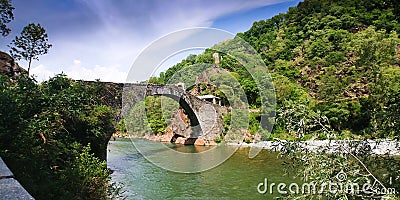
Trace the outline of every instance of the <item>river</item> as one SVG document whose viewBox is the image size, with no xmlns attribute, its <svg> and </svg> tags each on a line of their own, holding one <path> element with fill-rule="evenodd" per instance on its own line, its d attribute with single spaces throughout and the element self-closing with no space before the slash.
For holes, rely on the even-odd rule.
<svg viewBox="0 0 400 200">
<path fill-rule="evenodd" d="M 187 174 L 168 171 L 153 164 L 144 158 L 134 147 L 130 139 L 119 139 L 109 142 L 107 159 L 108 167 L 114 170 L 112 177 L 112 181 L 124 184 L 124 191 L 123 195 L 128 199 L 271 199 L 280 195 L 275 190 L 272 195 L 268 190 L 265 194 L 260 194 L 256 187 L 267 178 L 269 183 L 273 182 L 277 184 L 282 182 L 288 184 L 295 181 L 293 174 L 287 175 L 284 173 L 281 159 L 277 158 L 277 153 L 264 150 L 253 159 L 248 158 L 248 148 L 240 148 L 226 161 L 222 164 L 212 169 L 203 172 Z M 178 146 L 170 145 L 178 151 L 192 152 L 213 147 Z"/>
</svg>

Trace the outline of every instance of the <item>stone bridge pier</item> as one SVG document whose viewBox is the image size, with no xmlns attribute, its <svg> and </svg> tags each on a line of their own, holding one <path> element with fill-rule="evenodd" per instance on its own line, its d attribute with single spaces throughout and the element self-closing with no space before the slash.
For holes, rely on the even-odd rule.
<svg viewBox="0 0 400 200">
<path fill-rule="evenodd" d="M 210 141 L 221 134 L 224 130 L 223 123 L 223 114 L 227 114 L 227 108 L 207 101 L 204 101 L 188 93 L 186 93 L 183 87 L 174 85 L 144 84 L 125 84 L 124 87 L 123 97 L 122 101 L 123 101 L 121 114 L 125 115 L 129 109 L 137 103 L 145 99 L 146 96 L 163 96 L 168 97 L 178 102 L 181 108 L 184 109 L 187 114 L 190 121 L 190 127 L 191 129 L 185 137 L 190 138 L 199 138 Z"/>
</svg>

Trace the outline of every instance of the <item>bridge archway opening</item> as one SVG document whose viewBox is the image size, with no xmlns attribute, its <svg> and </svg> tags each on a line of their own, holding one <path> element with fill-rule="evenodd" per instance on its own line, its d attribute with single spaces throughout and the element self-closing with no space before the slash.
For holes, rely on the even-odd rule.
<svg viewBox="0 0 400 200">
<path fill-rule="evenodd" d="M 180 96 L 175 95 L 171 94 L 153 94 L 148 96 L 154 96 L 167 97 L 171 99 L 172 99 L 179 104 L 180 108 L 182 108 L 184 112 L 187 116 L 189 120 L 190 123 L 189 126 L 191 128 L 191 132 L 192 132 L 188 138 L 197 139 L 197 137 L 201 135 L 202 131 L 199 120 L 195 112 L 187 102 Z M 178 137 L 184 136 L 178 133 L 174 133 L 174 139 L 175 139 Z"/>
<path fill-rule="evenodd" d="M 179 103 L 180 106 L 185 112 L 187 114 L 190 121 L 190 126 L 197 126 L 199 125 L 199 121 L 196 115 L 193 110 L 190 106 L 185 100 L 180 97 L 174 95 L 166 94 L 163 94 L 159 95 L 154 95 L 157 96 L 163 96 L 168 97 L 174 100 Z"/>
</svg>

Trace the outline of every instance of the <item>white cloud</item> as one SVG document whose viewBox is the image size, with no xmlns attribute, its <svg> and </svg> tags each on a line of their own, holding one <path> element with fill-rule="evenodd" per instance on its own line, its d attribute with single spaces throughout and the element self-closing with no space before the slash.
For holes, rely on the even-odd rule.
<svg viewBox="0 0 400 200">
<path fill-rule="evenodd" d="M 104 66 L 96 65 L 93 67 L 88 67 L 82 66 L 81 61 L 77 60 L 73 60 L 72 64 L 66 67 L 66 70 L 63 71 L 68 77 L 77 80 L 86 80 L 93 81 L 99 79 L 106 82 L 116 82 L 123 83 L 126 81 L 127 73 L 121 70 L 119 65 L 114 65 Z M 54 76 L 59 73 L 52 72 L 55 70 L 41 64 L 31 69 L 31 74 L 33 74 L 39 82 L 45 81 L 49 79 L 49 78 Z"/>
<path fill-rule="evenodd" d="M 78 65 L 82 62 L 79 60 L 73 60 L 73 63 L 76 65 Z"/>
<path fill-rule="evenodd" d="M 115 82 L 124 83 L 126 79 L 127 75 L 127 73 L 120 70 L 118 66 L 103 66 L 95 65 L 97 66 L 91 68 L 81 67 L 72 66 L 66 73 L 67 75 L 73 79 L 82 80 L 90 80 L 95 81 L 93 80 L 100 79 L 101 81 L 110 82 Z"/>
<path fill-rule="evenodd" d="M 65 74 L 69 77 L 73 79 L 80 80 L 89 80 L 93 81 L 97 79 L 100 79 L 101 81 L 110 82 L 118 82 L 122 83 L 126 81 L 127 73 L 121 70 L 119 65 L 110 65 L 106 66 L 96 65 L 93 67 L 86 67 L 80 62 L 74 62 L 77 60 L 74 60 L 73 65 L 69 66 L 65 72 Z"/>
<path fill-rule="evenodd" d="M 31 68 L 30 73 L 31 74 L 35 77 L 38 82 L 42 82 L 48 80 L 50 78 L 55 76 L 57 74 L 53 72 L 54 71 L 50 69 L 45 66 L 46 65 L 41 64 L 35 67 Z"/>
</svg>

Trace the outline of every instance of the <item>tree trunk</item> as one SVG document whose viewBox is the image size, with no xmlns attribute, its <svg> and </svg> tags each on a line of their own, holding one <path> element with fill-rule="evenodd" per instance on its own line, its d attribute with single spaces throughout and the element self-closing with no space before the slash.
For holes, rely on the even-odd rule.
<svg viewBox="0 0 400 200">
<path fill-rule="evenodd" d="M 28 70 L 28 77 L 30 73 L 31 62 L 32 64 L 32 58 L 29 59 Z"/>
</svg>

